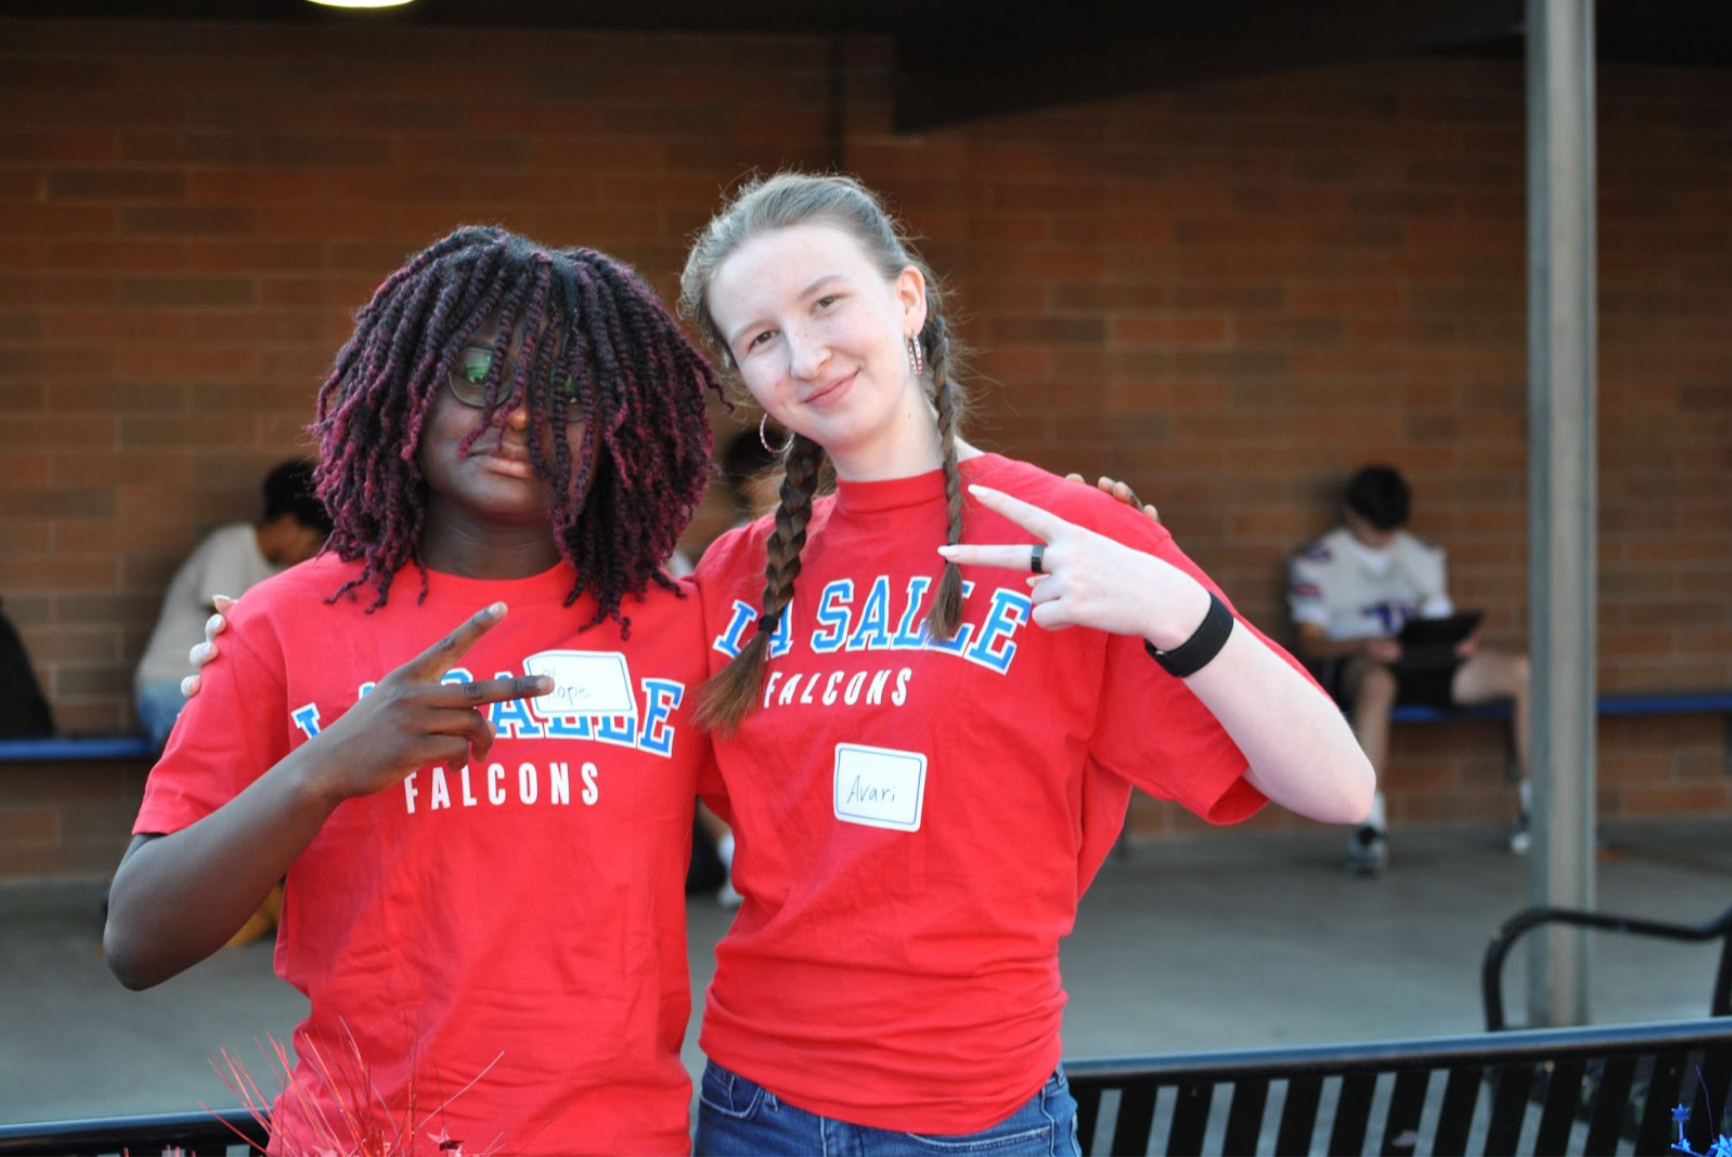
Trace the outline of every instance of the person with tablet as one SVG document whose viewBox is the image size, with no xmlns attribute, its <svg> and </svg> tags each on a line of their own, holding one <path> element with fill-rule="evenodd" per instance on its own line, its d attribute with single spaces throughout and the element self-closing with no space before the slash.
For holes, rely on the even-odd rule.
<svg viewBox="0 0 1732 1157">
<path fill-rule="evenodd" d="M 1369 465 L 1355 472 L 1345 490 L 1342 525 L 1309 544 L 1291 563 L 1288 599 L 1296 630 L 1296 655 L 1320 669 L 1320 680 L 1350 714 L 1355 732 L 1381 781 L 1387 762 L 1389 717 L 1398 703 L 1448 707 L 1510 698 L 1519 766 L 1521 806 L 1510 834 L 1510 849 L 1519 854 L 1528 850 L 1529 665 L 1527 655 L 1479 646 L 1480 612 L 1457 613 L 1447 591 L 1444 551 L 1404 531 L 1412 507 L 1409 487 L 1399 472 L 1388 465 Z M 1388 841 L 1384 793 L 1378 790 L 1370 817 L 1351 836 L 1347 864 L 1354 874 L 1377 876 L 1388 866 Z"/>
</svg>

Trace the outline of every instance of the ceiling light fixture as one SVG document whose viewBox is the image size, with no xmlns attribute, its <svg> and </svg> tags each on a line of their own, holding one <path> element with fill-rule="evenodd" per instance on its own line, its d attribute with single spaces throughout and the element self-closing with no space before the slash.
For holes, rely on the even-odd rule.
<svg viewBox="0 0 1732 1157">
<path fill-rule="evenodd" d="M 409 3 L 413 0 L 310 0 L 310 2 L 329 7 L 352 9 L 366 9 L 398 7 Z"/>
</svg>

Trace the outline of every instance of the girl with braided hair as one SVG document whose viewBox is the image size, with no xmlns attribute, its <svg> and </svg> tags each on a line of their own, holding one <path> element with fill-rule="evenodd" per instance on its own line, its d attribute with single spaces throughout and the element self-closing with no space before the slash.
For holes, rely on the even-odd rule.
<svg viewBox="0 0 1732 1157">
<path fill-rule="evenodd" d="M 299 1060 L 271 1113 L 272 1152 L 688 1153 L 690 1082 L 678 1054 L 689 1011 L 683 884 L 696 790 L 711 744 L 688 718 L 704 671 L 701 608 L 660 571 L 711 472 L 705 402 L 715 378 L 665 309 L 628 268 L 593 250 L 547 248 L 498 228 L 463 228 L 414 256 L 375 291 L 318 396 L 318 490 L 336 525 L 324 554 L 254 588 L 231 610 L 222 663 L 209 666 L 149 780 L 131 847 L 114 880 L 105 943 L 111 968 L 131 988 L 153 986 L 217 950 L 282 876 L 287 882 L 276 969 L 310 1001 L 293 1043 Z"/>
<path fill-rule="evenodd" d="M 963 401 L 936 282 L 870 191 L 846 177 L 784 174 L 745 187 L 698 236 L 682 277 L 682 303 L 769 418 L 791 432 L 778 510 L 715 543 L 697 566 L 714 672 L 698 710 L 714 731 L 743 906 L 719 948 L 699 1041 L 710 1060 L 699 1091 L 698 1153 L 924 1152 L 1075 1153 L 1075 1108 L 1060 1070 L 1058 943 L 1122 824 L 1133 784 L 1219 823 L 1245 819 L 1269 799 L 1316 819 L 1348 823 L 1364 816 L 1373 789 L 1370 769 L 1340 714 L 1290 657 L 1241 620 L 1160 525 L 1101 493 L 969 445 L 959 435 Z M 835 494 L 817 496 L 825 470 L 834 470 Z"/>
</svg>

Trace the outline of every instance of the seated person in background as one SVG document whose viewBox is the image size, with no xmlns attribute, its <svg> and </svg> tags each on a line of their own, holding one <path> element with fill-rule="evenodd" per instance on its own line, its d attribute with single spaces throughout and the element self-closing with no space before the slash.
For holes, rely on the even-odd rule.
<svg viewBox="0 0 1732 1157">
<path fill-rule="evenodd" d="M 1289 603 L 1296 630 L 1296 654 L 1321 669 L 1320 680 L 1349 712 L 1355 732 L 1381 782 L 1387 762 L 1389 714 L 1398 703 L 1448 707 L 1510 698 L 1521 781 L 1521 807 L 1510 837 L 1512 852 L 1528 850 L 1528 656 L 1478 647 L 1478 629 L 1437 664 L 1402 664 L 1403 647 L 1396 637 L 1409 619 L 1447 617 L 1454 609 L 1446 589 L 1444 552 L 1403 531 L 1410 514 L 1410 488 L 1391 466 L 1362 467 L 1347 483 L 1342 524 L 1308 546 L 1290 565 Z M 1388 854 L 1385 799 L 1379 790 L 1369 818 L 1351 837 L 1348 868 L 1358 874 L 1377 875 L 1386 867 Z"/>
<path fill-rule="evenodd" d="M 771 436 L 767 429 L 763 433 L 747 430 L 738 432 L 730 438 L 722 453 L 721 471 L 735 518 L 734 527 L 745 526 L 775 509 L 783 476 L 781 456 L 768 444 Z M 778 440 L 787 441 L 784 433 Z"/>
<path fill-rule="evenodd" d="M 185 701 L 180 681 L 195 670 L 188 651 L 201 640 L 205 621 L 214 610 L 213 595 L 239 596 L 249 587 L 318 553 L 331 529 L 331 519 L 312 491 L 312 463 L 293 460 L 278 464 L 263 481 L 264 512 L 260 522 L 229 524 L 210 533 L 184 562 L 169 584 L 160 614 L 133 681 L 139 719 L 154 745 L 161 750 Z"/>
</svg>

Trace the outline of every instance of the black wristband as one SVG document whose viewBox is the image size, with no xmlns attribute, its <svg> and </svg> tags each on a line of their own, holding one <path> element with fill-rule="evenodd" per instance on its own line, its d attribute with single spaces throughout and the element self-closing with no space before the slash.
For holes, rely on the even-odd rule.
<svg viewBox="0 0 1732 1157">
<path fill-rule="evenodd" d="M 1160 651 L 1145 639 L 1145 647 L 1151 657 L 1167 672 L 1177 678 L 1185 678 L 1195 673 L 1209 663 L 1221 650 L 1231 633 L 1235 622 L 1234 615 L 1218 597 L 1211 591 L 1209 609 L 1200 625 L 1186 641 L 1170 651 Z"/>
</svg>

